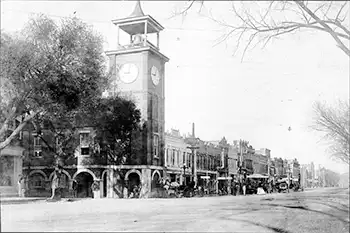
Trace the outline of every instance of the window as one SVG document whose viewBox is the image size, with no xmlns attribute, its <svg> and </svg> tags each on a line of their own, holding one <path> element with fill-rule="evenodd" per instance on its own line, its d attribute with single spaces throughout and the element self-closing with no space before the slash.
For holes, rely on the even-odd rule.
<svg viewBox="0 0 350 233">
<path fill-rule="evenodd" d="M 89 155 L 89 148 L 81 148 L 81 155 Z"/>
<path fill-rule="evenodd" d="M 153 153 L 154 157 L 158 157 L 159 155 L 159 137 L 158 135 L 154 135 L 153 140 Z"/>
<path fill-rule="evenodd" d="M 42 188 L 44 185 L 44 179 L 42 175 L 40 174 L 34 174 L 31 178 L 31 184 L 33 188 Z"/>
<path fill-rule="evenodd" d="M 186 152 L 183 152 L 183 164 L 186 164 Z"/>
<path fill-rule="evenodd" d="M 166 153 L 167 165 L 169 166 L 171 163 L 171 161 L 169 153 L 169 149 L 166 149 Z"/>
<path fill-rule="evenodd" d="M 175 163 L 175 149 L 173 149 L 172 152 L 172 164 L 174 167 Z"/>
<path fill-rule="evenodd" d="M 89 155 L 90 149 L 90 147 L 89 132 L 81 132 L 80 135 L 80 141 L 81 155 Z"/>
<path fill-rule="evenodd" d="M 42 151 L 41 140 L 40 136 L 35 135 L 34 138 L 34 157 L 41 157 L 42 155 Z"/>
<path fill-rule="evenodd" d="M 42 151 L 34 151 L 34 157 L 42 157 Z"/>
<path fill-rule="evenodd" d="M 176 157 L 177 166 L 179 166 L 180 162 L 180 159 L 179 161 L 180 157 L 179 156 L 180 152 L 178 149 L 176 152 L 177 159 Z"/>
<path fill-rule="evenodd" d="M 192 155 L 193 154 L 187 153 L 187 161 L 188 167 L 191 167 L 191 163 Z"/>
<path fill-rule="evenodd" d="M 36 146 L 40 146 L 41 145 L 41 141 L 39 136 L 34 136 L 34 148 Z"/>
</svg>

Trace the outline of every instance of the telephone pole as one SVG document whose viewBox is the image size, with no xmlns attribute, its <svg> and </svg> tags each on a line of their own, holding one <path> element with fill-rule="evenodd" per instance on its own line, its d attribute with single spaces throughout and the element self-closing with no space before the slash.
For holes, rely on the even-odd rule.
<svg viewBox="0 0 350 233">
<path fill-rule="evenodd" d="M 195 150 L 200 148 L 197 145 L 195 135 L 195 125 L 196 124 L 192 123 L 192 134 L 190 139 L 189 137 L 189 142 L 190 146 L 188 147 L 187 148 L 191 150 L 192 156 L 192 181 L 194 181 L 197 186 L 196 168 L 197 165 L 196 160 L 196 155 Z"/>
</svg>

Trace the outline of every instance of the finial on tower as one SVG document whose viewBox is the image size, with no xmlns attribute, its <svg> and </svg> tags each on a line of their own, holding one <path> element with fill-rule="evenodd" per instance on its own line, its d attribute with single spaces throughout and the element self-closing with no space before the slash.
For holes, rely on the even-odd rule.
<svg viewBox="0 0 350 233">
<path fill-rule="evenodd" d="M 145 15 L 142 10 L 140 0 L 138 0 L 136 3 L 135 7 L 132 13 L 129 17 L 138 17 L 143 16 Z"/>
</svg>

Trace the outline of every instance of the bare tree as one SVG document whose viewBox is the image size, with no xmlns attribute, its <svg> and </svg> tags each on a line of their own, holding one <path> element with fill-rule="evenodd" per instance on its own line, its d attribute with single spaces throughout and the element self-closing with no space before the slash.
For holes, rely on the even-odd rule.
<svg viewBox="0 0 350 233">
<path fill-rule="evenodd" d="M 247 50 L 255 47 L 260 44 L 264 47 L 273 39 L 277 39 L 286 34 L 291 34 L 298 31 L 305 30 L 321 31 L 329 34 L 334 40 L 337 46 L 350 58 L 350 52 L 349 5 L 349 1 L 323 1 L 317 2 L 309 1 L 285 1 L 253 2 L 238 2 L 232 1 L 230 9 L 232 16 L 231 22 L 220 20 L 209 12 L 206 16 L 220 25 L 225 31 L 222 36 L 218 39 L 218 43 L 224 42 L 231 38 L 236 38 L 234 53 L 243 45 L 242 61 Z M 202 10 L 206 3 L 203 1 L 190 1 L 185 8 L 179 11 L 175 12 L 175 15 L 180 15 L 185 16 L 191 8 L 196 6 L 195 2 L 199 2 L 199 10 L 202 15 Z"/>
<path fill-rule="evenodd" d="M 316 102 L 314 106 L 314 124 L 311 128 L 324 134 L 324 139 L 330 143 L 329 151 L 331 157 L 339 161 L 349 164 L 350 144 L 350 120 L 349 101 L 339 101 L 338 106 L 334 107 L 330 107 L 320 102 Z"/>
</svg>

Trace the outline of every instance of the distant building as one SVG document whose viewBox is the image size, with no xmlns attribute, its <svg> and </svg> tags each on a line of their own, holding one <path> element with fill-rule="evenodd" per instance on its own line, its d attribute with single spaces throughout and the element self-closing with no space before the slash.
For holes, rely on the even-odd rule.
<svg viewBox="0 0 350 233">
<path fill-rule="evenodd" d="M 270 150 L 265 148 L 263 148 L 259 150 L 255 150 L 255 152 L 253 158 L 253 163 L 254 173 L 266 175 L 269 175 L 270 171 L 269 172 Z"/>
<path fill-rule="evenodd" d="M 229 176 L 234 176 L 238 174 L 238 147 L 237 147 L 233 145 L 229 145 L 228 158 L 228 170 Z"/>
<path fill-rule="evenodd" d="M 275 168 L 275 173 L 277 177 L 281 177 L 281 176 L 285 175 L 283 167 L 284 163 L 283 165 L 283 159 L 281 158 L 274 158 L 273 160 Z"/>
</svg>

